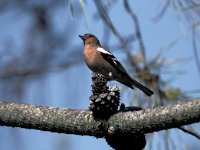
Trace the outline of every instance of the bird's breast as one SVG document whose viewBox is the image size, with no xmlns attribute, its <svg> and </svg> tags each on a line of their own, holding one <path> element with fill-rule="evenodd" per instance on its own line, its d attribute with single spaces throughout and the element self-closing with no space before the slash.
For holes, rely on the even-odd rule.
<svg viewBox="0 0 200 150">
<path fill-rule="evenodd" d="M 86 46 L 84 50 L 84 57 L 85 61 L 88 66 L 89 67 L 94 65 L 95 64 L 95 60 L 96 54 L 95 50 L 94 50 L 90 47 Z"/>
<path fill-rule="evenodd" d="M 85 47 L 84 52 L 84 58 L 86 63 L 90 70 L 94 71 L 92 72 L 97 72 L 103 74 L 105 77 L 110 78 L 112 79 L 113 77 L 113 67 L 105 60 L 104 59 L 100 53 L 91 47 L 87 46 L 89 47 Z"/>
</svg>

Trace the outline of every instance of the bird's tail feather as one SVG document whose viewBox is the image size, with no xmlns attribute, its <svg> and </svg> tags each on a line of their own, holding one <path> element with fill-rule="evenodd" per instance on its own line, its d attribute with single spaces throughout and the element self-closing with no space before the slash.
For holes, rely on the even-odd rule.
<svg viewBox="0 0 200 150">
<path fill-rule="evenodd" d="M 140 83 L 137 81 L 133 79 L 132 80 L 131 84 L 144 92 L 146 95 L 151 96 L 153 93 L 153 91 L 152 91 L 148 88 L 144 86 Z"/>
<path fill-rule="evenodd" d="M 126 81 L 125 78 L 118 78 L 118 81 L 133 89 L 134 89 L 134 86 L 143 91 L 146 95 L 151 96 L 153 93 L 153 91 L 152 91 L 137 81 L 133 79 L 130 77 L 126 77 Z M 119 79 L 123 79 L 124 80 L 119 80 Z"/>
</svg>

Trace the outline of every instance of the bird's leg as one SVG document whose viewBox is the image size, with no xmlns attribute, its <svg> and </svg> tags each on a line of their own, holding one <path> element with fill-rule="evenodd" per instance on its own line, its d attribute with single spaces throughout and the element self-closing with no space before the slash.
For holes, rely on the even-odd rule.
<svg viewBox="0 0 200 150">
<path fill-rule="evenodd" d="M 121 112 L 135 111 L 138 111 L 143 109 L 143 108 L 136 106 L 131 106 L 125 107 L 125 104 L 123 103 L 121 103 L 119 110 Z"/>
</svg>

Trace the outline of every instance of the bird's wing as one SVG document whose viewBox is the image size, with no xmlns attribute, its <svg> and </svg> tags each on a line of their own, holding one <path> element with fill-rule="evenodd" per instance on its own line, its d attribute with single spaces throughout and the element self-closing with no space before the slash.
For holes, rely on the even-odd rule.
<svg viewBox="0 0 200 150">
<path fill-rule="evenodd" d="M 102 57 L 114 67 L 121 72 L 125 73 L 126 75 L 127 73 L 125 69 L 122 65 L 113 54 L 109 51 L 101 47 L 98 47 L 97 50 L 101 53 Z"/>
</svg>

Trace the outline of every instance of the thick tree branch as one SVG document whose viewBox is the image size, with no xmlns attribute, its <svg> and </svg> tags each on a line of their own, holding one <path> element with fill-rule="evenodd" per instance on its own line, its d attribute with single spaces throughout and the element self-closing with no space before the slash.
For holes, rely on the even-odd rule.
<svg viewBox="0 0 200 150">
<path fill-rule="evenodd" d="M 196 99 L 191 101 L 179 103 L 174 105 L 165 106 L 129 112 L 120 112 L 110 117 L 110 119 L 106 121 L 104 120 L 98 120 L 100 121 L 94 119 L 91 112 L 87 110 L 74 110 L 62 108 L 52 108 L 48 107 L 25 104 L 23 104 L 0 102 L 0 125 L 4 126 L 19 127 L 30 129 L 34 129 L 61 133 L 81 135 L 86 135 L 99 137 L 103 137 L 107 134 L 132 134 L 140 132 L 143 133 L 148 133 L 172 128 L 193 123 L 200 122 L 200 99 Z"/>
<path fill-rule="evenodd" d="M 164 130 L 189 124 L 195 123 L 200 121 L 200 99 L 196 99 L 198 100 L 187 101 L 189 102 L 184 102 L 173 105 L 158 107 L 146 109 L 139 111 L 134 112 L 120 113 L 110 118 L 109 123 L 110 126 L 115 129 L 115 132 L 120 133 L 124 133 L 124 128 L 126 133 L 128 133 L 133 132 L 131 133 L 137 132 L 148 133 L 156 131 Z"/>
</svg>

